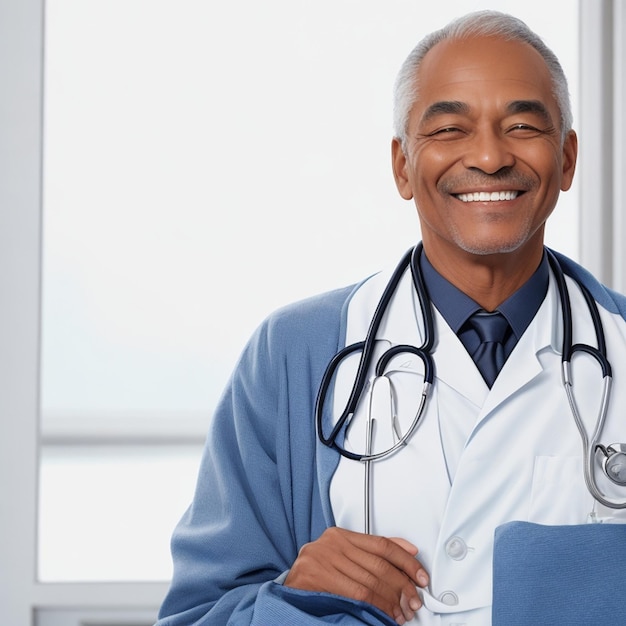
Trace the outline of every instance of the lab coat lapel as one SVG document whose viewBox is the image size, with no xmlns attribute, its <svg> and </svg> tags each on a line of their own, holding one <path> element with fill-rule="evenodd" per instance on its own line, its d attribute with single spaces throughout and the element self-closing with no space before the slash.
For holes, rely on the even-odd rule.
<svg viewBox="0 0 626 626">
<path fill-rule="evenodd" d="M 437 311 L 435 316 L 436 330 L 435 352 L 436 374 L 440 383 L 448 386 L 482 409 L 477 423 L 493 412 L 502 402 L 506 401 L 543 371 L 543 366 L 539 355 L 547 349 L 556 353 L 560 352 L 562 333 L 562 325 L 557 291 L 553 278 L 551 278 L 547 295 L 537 314 L 509 357 L 490 391 L 463 345 Z"/>
<path fill-rule="evenodd" d="M 489 391 L 466 349 L 438 311 L 433 306 L 434 328 L 434 343 L 432 353 L 435 366 L 435 374 L 438 384 L 445 384 L 477 406 L 482 406 Z M 384 339 L 391 345 L 408 344 L 419 346 L 424 342 L 425 334 L 424 321 L 417 295 L 408 271 L 401 281 L 388 309 L 388 314 L 384 319 L 377 336 L 379 340 Z M 422 369 L 418 358 L 407 354 L 402 365 L 402 369 Z M 371 300 L 370 307 L 375 303 Z"/>
<path fill-rule="evenodd" d="M 466 349 L 453 331 L 445 321 L 439 312 L 435 310 L 435 344 L 434 348 L 435 370 L 436 377 L 440 385 L 445 385 L 463 396 L 473 404 L 479 407 L 483 406 L 489 391 L 480 373 Z"/>
<path fill-rule="evenodd" d="M 539 355 L 547 349 L 555 353 L 560 352 L 560 345 L 562 333 L 562 324 L 559 318 L 560 310 L 556 286 L 551 276 L 547 294 L 535 317 L 507 360 L 502 369 L 485 401 L 480 420 L 485 418 L 498 408 L 500 404 L 509 399 L 518 391 L 543 372 L 544 368 Z"/>
</svg>

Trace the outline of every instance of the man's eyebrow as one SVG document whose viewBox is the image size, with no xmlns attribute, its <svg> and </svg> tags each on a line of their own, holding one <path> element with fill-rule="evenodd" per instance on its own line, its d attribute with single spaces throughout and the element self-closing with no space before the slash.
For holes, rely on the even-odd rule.
<svg viewBox="0 0 626 626">
<path fill-rule="evenodd" d="M 470 108 L 468 104 L 460 101 L 438 101 L 427 107 L 422 116 L 422 122 L 425 122 L 439 115 L 451 114 L 466 115 L 470 112 Z"/>
<path fill-rule="evenodd" d="M 470 112 L 470 107 L 467 103 L 460 101 L 438 101 L 429 105 L 422 116 L 422 122 L 426 122 L 435 117 L 441 115 L 468 115 Z M 539 115 L 547 124 L 552 124 L 553 120 L 545 104 L 539 100 L 515 100 L 507 103 L 506 110 L 507 114 L 512 115 L 522 113 L 533 113 Z"/>
<path fill-rule="evenodd" d="M 522 113 L 533 113 L 539 115 L 546 123 L 551 124 L 554 122 L 546 106 L 540 100 L 516 100 L 508 103 L 506 109 L 507 113 L 511 115 Z"/>
</svg>

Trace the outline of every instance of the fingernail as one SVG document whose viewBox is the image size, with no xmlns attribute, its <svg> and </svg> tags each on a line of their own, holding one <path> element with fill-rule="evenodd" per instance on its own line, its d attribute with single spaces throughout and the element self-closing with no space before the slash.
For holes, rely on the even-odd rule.
<svg viewBox="0 0 626 626">
<path fill-rule="evenodd" d="M 429 581 L 428 577 L 425 572 L 421 571 L 420 571 L 417 576 L 418 583 L 422 586 L 426 586 L 427 585 Z"/>
<path fill-rule="evenodd" d="M 413 598 L 409 601 L 409 605 L 412 610 L 415 611 L 419 610 L 421 607 L 421 601 L 417 598 Z"/>
</svg>

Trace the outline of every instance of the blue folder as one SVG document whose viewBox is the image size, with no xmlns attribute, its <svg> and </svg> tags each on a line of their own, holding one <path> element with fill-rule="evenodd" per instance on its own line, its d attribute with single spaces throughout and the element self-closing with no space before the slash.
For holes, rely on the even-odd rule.
<svg viewBox="0 0 626 626">
<path fill-rule="evenodd" d="M 525 522 L 510 522 L 497 528 L 495 534 L 493 570 L 493 601 L 492 626 L 583 626 L 626 625 L 626 524 L 594 524 L 563 526 L 547 526 Z"/>
</svg>

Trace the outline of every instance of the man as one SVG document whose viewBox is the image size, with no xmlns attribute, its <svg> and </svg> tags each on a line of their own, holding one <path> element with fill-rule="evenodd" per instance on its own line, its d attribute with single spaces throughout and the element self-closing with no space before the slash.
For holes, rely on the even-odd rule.
<svg viewBox="0 0 626 626">
<path fill-rule="evenodd" d="M 194 501 L 173 536 L 174 583 L 161 609 L 160 626 L 185 624 L 489 624 L 491 619 L 493 530 L 515 519 L 550 525 L 584 524 L 591 514 L 607 521 L 618 521 L 621 512 L 594 501 L 584 484 L 581 438 L 561 384 L 561 306 L 555 270 L 543 245 L 544 226 L 561 192 L 570 189 L 575 169 L 578 139 L 573 131 L 565 77 L 556 58 L 521 21 L 493 12 L 470 14 L 420 42 L 401 70 L 396 87 L 396 137 L 392 140 L 392 168 L 401 197 L 415 200 L 424 243 L 412 269 L 423 274 L 433 311 L 434 383 L 415 432 L 408 428 L 418 405 L 424 368 L 405 355 L 372 381 L 355 409 L 348 412 L 355 423 L 371 407 L 387 413 L 395 437 L 388 445 L 381 425 L 360 431 L 350 425 L 332 444 L 330 431 L 349 395 L 359 356 L 350 357 L 338 369 L 327 394 L 332 416 L 319 418 L 321 432 L 315 432 L 316 397 L 327 365 L 338 349 L 363 341 L 389 277 L 385 272 L 351 288 L 346 288 L 283 309 L 269 318 L 249 342 L 214 416 Z M 420 345 L 427 339 L 425 318 L 408 269 L 399 280 L 376 336 L 376 351 L 395 345 Z M 562 268 L 584 283 L 600 306 L 600 316 L 613 355 L 626 347 L 625 299 L 604 289 L 579 267 L 560 256 Z M 596 417 L 602 374 L 592 358 L 575 364 L 576 402 L 581 415 Z M 486 347 L 473 316 L 506 319 L 495 372 L 484 371 L 479 353 Z M 612 362 L 616 383 L 602 437 L 619 442 L 619 408 L 626 402 L 625 360 Z M 568 277 L 576 341 L 595 344 L 594 326 L 579 287 Z M 371 450 L 384 448 L 406 435 L 402 450 L 366 464 L 341 455 L 338 449 Z M 600 488 L 610 502 L 619 497 L 619 489 L 602 478 Z"/>
</svg>

